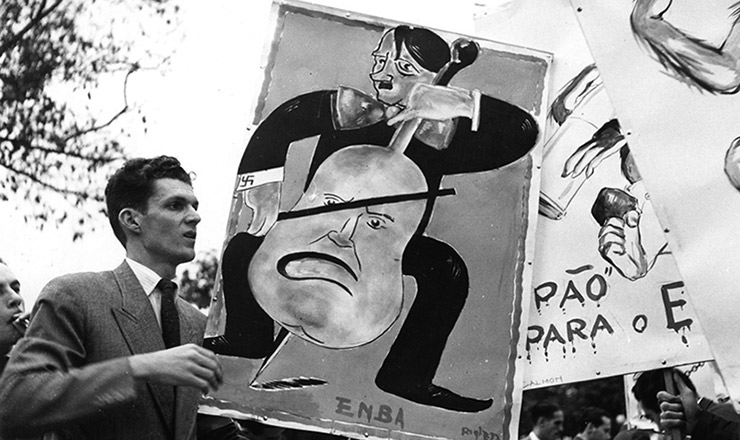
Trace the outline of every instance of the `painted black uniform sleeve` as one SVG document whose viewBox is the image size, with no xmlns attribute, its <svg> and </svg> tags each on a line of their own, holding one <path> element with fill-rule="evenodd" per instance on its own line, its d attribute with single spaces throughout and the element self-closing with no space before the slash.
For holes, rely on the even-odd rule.
<svg viewBox="0 0 740 440">
<path fill-rule="evenodd" d="M 292 99 L 284 103 L 272 112 L 258 127 L 248 143 L 241 160 L 238 170 L 238 174 L 269 169 L 284 166 L 288 148 L 292 142 L 314 136 L 333 129 L 331 109 L 331 96 L 334 91 L 319 91 L 307 93 Z"/>
<path fill-rule="evenodd" d="M 538 135 L 538 127 L 533 117 L 521 108 L 498 99 L 483 95 L 481 99 L 480 118 L 478 131 L 472 132 L 470 119 L 461 118 L 454 136 L 448 148 L 443 151 L 444 158 L 442 160 L 444 174 L 453 174 L 491 170 L 502 167 L 515 161 L 526 155 L 535 145 Z"/>
</svg>

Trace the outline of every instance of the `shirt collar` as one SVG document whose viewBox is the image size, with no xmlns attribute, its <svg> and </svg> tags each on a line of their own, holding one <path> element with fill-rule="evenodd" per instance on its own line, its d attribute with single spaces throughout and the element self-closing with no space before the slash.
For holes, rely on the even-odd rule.
<svg viewBox="0 0 740 440">
<path fill-rule="evenodd" d="M 126 257 L 125 260 L 134 273 L 134 274 L 142 287 L 147 297 L 151 295 L 156 287 L 160 279 L 162 279 L 156 272 L 142 264 Z M 175 279 L 170 281 L 177 283 Z"/>
</svg>

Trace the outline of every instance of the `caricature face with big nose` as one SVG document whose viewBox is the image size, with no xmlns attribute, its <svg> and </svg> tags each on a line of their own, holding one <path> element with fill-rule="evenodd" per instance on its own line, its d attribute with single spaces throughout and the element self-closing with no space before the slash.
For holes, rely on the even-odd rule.
<svg viewBox="0 0 740 440">
<path fill-rule="evenodd" d="M 431 84 L 436 74 L 424 68 L 411 56 L 404 44 L 397 50 L 392 30 L 385 33 L 381 39 L 378 46 L 373 52 L 373 65 L 370 75 L 376 94 L 377 99 L 387 105 L 404 107 L 414 85 L 421 83 Z"/>
<path fill-rule="evenodd" d="M 351 348 L 371 342 L 384 333 L 398 319 L 403 303 L 403 290 L 401 264 L 405 247 L 418 226 L 425 207 L 425 199 L 417 199 L 384 203 L 383 197 L 427 192 L 427 186 L 423 174 L 409 158 L 383 147 L 363 145 L 349 147 L 339 150 L 322 163 L 305 193 L 290 212 L 297 216 L 278 221 L 270 231 L 252 260 L 249 270 L 249 281 L 258 302 L 273 319 L 293 333 L 313 343 L 330 348 Z"/>
</svg>

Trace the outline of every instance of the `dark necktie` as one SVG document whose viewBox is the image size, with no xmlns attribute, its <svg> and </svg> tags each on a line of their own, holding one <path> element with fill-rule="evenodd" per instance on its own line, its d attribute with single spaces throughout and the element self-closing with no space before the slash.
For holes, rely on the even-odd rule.
<svg viewBox="0 0 740 440">
<path fill-rule="evenodd" d="M 160 312 L 163 338 L 166 348 L 169 348 L 180 345 L 179 319 L 175 303 L 175 294 L 176 284 L 167 280 L 161 279 L 157 286 L 162 293 L 161 300 L 161 310 Z"/>
</svg>

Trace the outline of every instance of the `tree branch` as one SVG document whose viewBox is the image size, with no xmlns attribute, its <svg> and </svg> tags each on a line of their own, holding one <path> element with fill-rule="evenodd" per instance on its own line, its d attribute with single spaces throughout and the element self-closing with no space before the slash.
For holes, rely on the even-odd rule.
<svg viewBox="0 0 740 440">
<path fill-rule="evenodd" d="M 46 5 L 46 0 L 43 0 L 41 4 L 38 12 L 34 18 L 33 16 L 27 25 L 0 47 L 0 57 L 11 48 L 15 46 L 22 37 L 26 33 L 34 27 L 44 18 L 61 4 L 64 0 L 59 0 L 47 9 L 43 10 Z"/>
<path fill-rule="evenodd" d="M 83 154 L 65 150 L 58 150 L 32 145 L 27 141 L 12 138 L 0 137 L 0 142 L 9 142 L 17 148 L 26 148 L 24 149 L 39 151 L 51 154 L 58 154 L 83 160 L 93 162 L 98 162 L 109 163 L 123 158 L 123 156 L 119 157 L 111 156 L 107 157 L 103 156 L 85 155 Z"/>
<path fill-rule="evenodd" d="M 56 186 L 41 180 L 37 177 L 25 171 L 19 170 L 9 164 L 0 162 L 0 166 L 12 172 L 27 178 L 33 182 L 46 188 L 62 194 L 78 196 L 83 198 L 87 198 L 89 197 L 97 201 L 102 201 L 102 199 L 98 196 L 88 194 L 84 191 L 77 191 Z"/>
<path fill-rule="evenodd" d="M 122 109 L 114 115 L 106 122 L 100 125 L 93 125 L 83 130 L 78 131 L 64 138 L 65 143 L 69 141 L 70 139 L 82 136 L 88 133 L 102 129 L 112 124 L 117 119 L 128 111 L 129 107 L 127 96 L 127 87 L 129 76 L 140 68 L 137 64 L 133 64 L 125 75 L 123 87 L 123 91 L 124 105 Z"/>
</svg>

